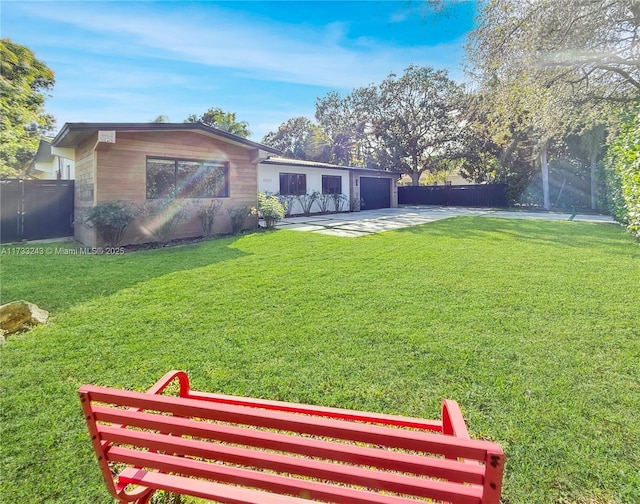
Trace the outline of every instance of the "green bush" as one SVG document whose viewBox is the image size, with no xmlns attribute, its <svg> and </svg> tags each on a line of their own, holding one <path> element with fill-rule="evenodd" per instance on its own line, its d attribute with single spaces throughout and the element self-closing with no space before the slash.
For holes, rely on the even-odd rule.
<svg viewBox="0 0 640 504">
<path fill-rule="evenodd" d="M 265 220 L 266 226 L 269 229 L 274 228 L 276 223 L 284 218 L 286 209 L 277 196 L 269 194 L 259 193 L 258 198 L 258 207 L 259 215 Z"/>
<path fill-rule="evenodd" d="M 210 205 L 200 205 L 196 211 L 197 215 L 200 220 L 202 229 L 205 236 L 208 237 L 212 236 L 215 219 L 215 217 L 223 203 L 219 200 L 213 200 Z"/>
<path fill-rule="evenodd" d="M 617 137 L 610 146 L 603 163 L 609 196 L 609 204 L 612 215 L 629 229 L 631 233 L 640 239 L 640 105 L 635 107 L 625 115 L 625 119 Z"/>
<path fill-rule="evenodd" d="M 103 202 L 87 209 L 84 215 L 84 223 L 88 226 L 96 230 L 102 244 L 108 247 L 114 247 L 120 244 L 123 236 L 128 226 L 136 217 L 138 210 L 132 203 L 124 201 L 119 200 Z"/>
<path fill-rule="evenodd" d="M 252 212 L 252 209 L 248 206 L 244 206 L 242 207 L 230 208 L 227 212 L 229 216 L 231 221 L 232 233 L 237 234 L 242 230 L 244 223 L 249 216 Z"/>
</svg>

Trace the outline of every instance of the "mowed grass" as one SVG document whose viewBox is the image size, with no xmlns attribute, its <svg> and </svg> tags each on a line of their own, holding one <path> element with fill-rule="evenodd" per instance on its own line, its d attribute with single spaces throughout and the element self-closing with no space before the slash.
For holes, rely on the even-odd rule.
<svg viewBox="0 0 640 504">
<path fill-rule="evenodd" d="M 1 256 L 2 302 L 25 298 L 52 312 L 51 325 L 9 339 L 1 351 L 1 502 L 108 503 L 76 397 L 77 387 L 89 383 L 144 390 L 170 369 L 186 369 L 196 389 L 437 419 L 442 397 L 459 401 L 472 436 L 501 442 L 508 455 L 503 499 L 505 503 L 638 503 L 640 496 L 640 247 L 620 227 L 609 225 L 474 218 L 457 218 L 408 229 L 353 239 L 287 231 L 254 234 L 180 247 L 114 256 Z"/>
</svg>

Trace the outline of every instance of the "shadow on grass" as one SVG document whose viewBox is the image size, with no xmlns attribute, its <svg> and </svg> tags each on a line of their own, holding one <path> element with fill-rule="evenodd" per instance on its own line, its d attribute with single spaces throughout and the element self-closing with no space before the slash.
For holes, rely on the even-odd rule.
<svg viewBox="0 0 640 504">
<path fill-rule="evenodd" d="M 107 296 L 138 283 L 179 271 L 185 271 L 225 261 L 233 260 L 249 254 L 232 246 L 241 237 L 235 236 L 185 245 L 126 253 L 122 255 L 67 255 L 60 252 L 65 246 L 58 244 L 41 244 L 44 254 L 20 255 L 10 251 L 11 246 L 3 246 L 0 297 L 2 303 L 24 299 L 54 313 L 97 297 Z"/>
</svg>

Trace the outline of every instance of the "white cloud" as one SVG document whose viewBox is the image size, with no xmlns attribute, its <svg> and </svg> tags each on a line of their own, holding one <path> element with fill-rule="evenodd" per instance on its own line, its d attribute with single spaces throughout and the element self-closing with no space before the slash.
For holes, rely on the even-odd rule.
<svg viewBox="0 0 640 504">
<path fill-rule="evenodd" d="M 57 2 L 30 8 L 25 4 L 29 14 L 72 25 L 77 29 L 91 32 L 93 47 L 84 47 L 85 50 L 133 55 L 147 55 L 155 58 L 193 63 L 232 70 L 259 79 L 348 89 L 379 81 L 392 71 L 399 73 L 410 63 L 441 66 L 451 61 L 450 52 L 460 50 L 455 46 L 423 47 L 395 47 L 383 46 L 371 39 L 356 41 L 351 45 L 348 39 L 348 25 L 344 23 L 333 23 L 317 28 L 307 25 L 293 25 L 241 17 L 236 13 L 208 4 L 206 9 L 196 10 L 192 6 L 167 14 L 167 10 L 153 11 L 153 4 L 95 4 L 61 3 Z M 105 37 L 105 45 L 100 44 L 100 36 Z"/>
</svg>

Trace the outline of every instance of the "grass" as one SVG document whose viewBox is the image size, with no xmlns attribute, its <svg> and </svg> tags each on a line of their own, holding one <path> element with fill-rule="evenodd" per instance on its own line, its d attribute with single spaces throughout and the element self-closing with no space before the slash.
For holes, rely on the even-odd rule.
<svg viewBox="0 0 640 504">
<path fill-rule="evenodd" d="M 508 455 L 503 499 L 505 503 L 636 503 L 640 497 L 640 247 L 619 226 L 481 218 L 450 219 L 394 232 L 349 239 L 286 231 L 256 234 L 121 256 L 2 255 L 1 302 L 24 298 L 52 312 L 51 324 L 11 338 L 1 349 L 1 502 L 109 503 L 91 449 L 75 392 L 81 384 L 91 383 L 145 390 L 169 369 L 186 369 L 195 389 L 433 418 L 437 418 L 442 397 L 460 402 L 472 436 L 501 442 Z"/>
</svg>

